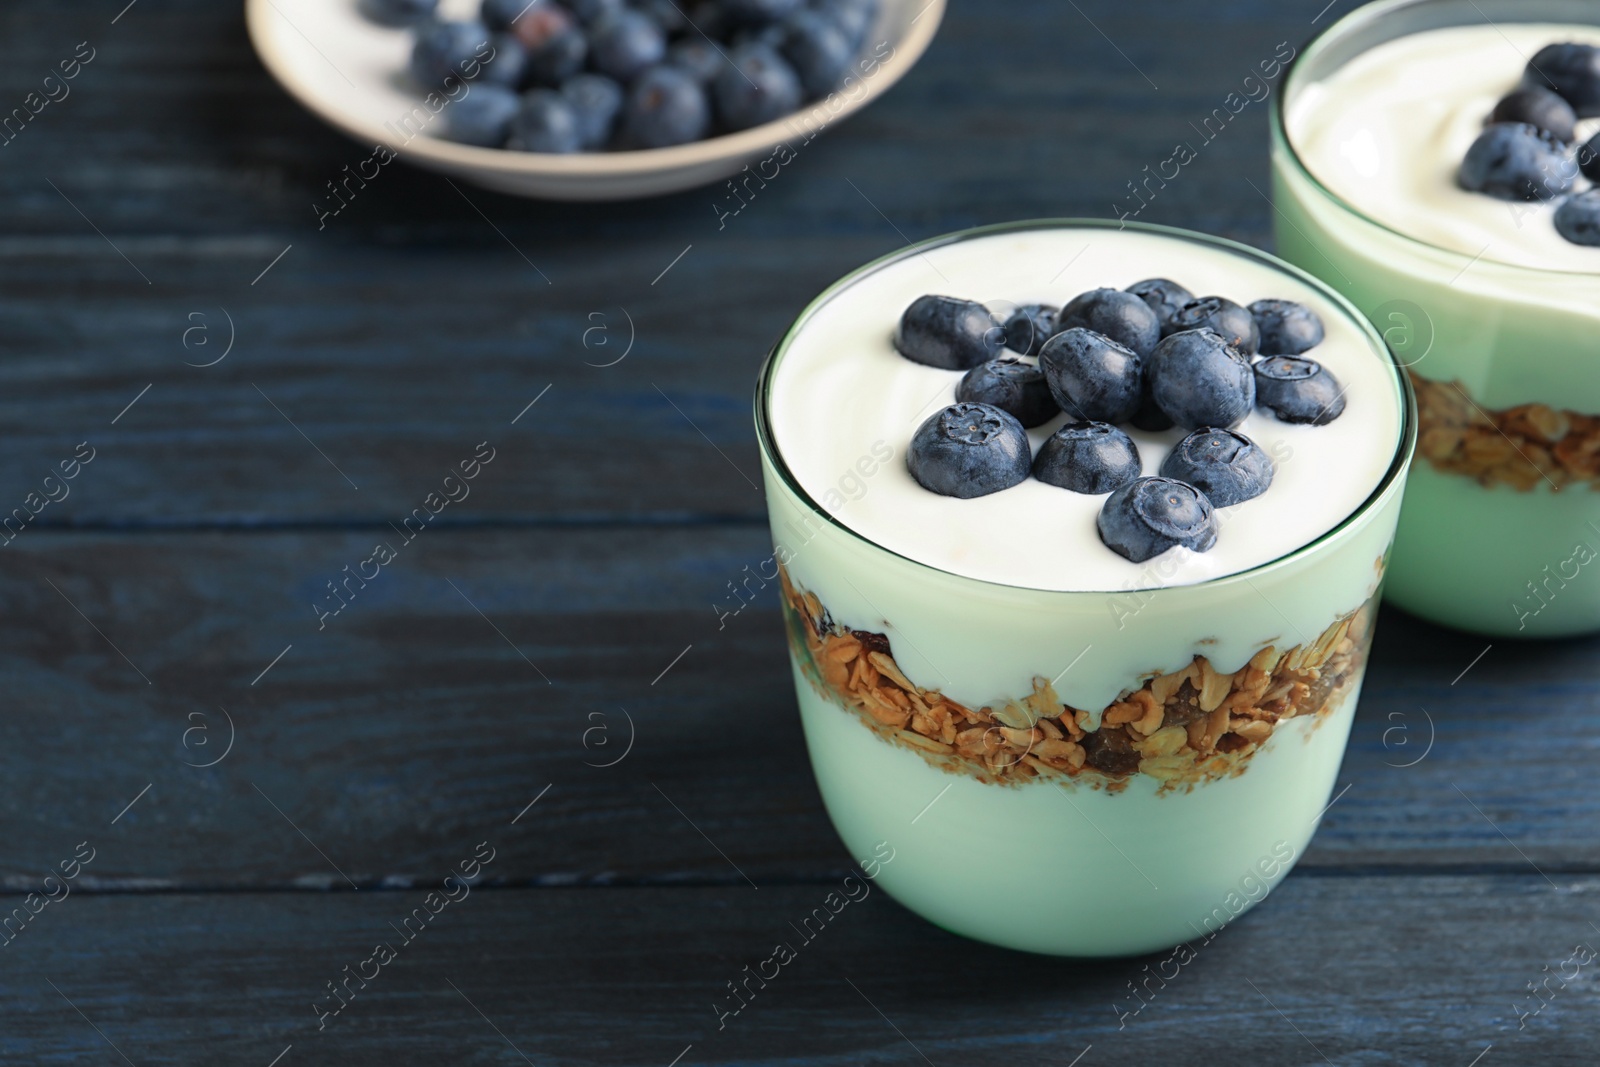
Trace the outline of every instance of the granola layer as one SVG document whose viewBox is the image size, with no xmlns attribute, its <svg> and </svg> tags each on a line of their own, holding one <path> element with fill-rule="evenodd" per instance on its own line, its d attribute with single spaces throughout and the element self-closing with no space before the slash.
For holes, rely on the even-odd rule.
<svg viewBox="0 0 1600 1067">
<path fill-rule="evenodd" d="M 1485 409 L 1471 399 L 1459 382 L 1437 382 L 1411 373 L 1419 408 L 1419 451 L 1437 470 L 1471 477 L 1487 488 L 1502 484 L 1527 492 L 1546 482 L 1559 491 L 1570 485 L 1586 483 L 1593 489 L 1600 489 L 1600 417 L 1552 408 L 1543 404 L 1525 404 L 1497 411 Z"/>
<path fill-rule="evenodd" d="M 1282 721 L 1313 715 L 1319 724 L 1353 688 L 1367 657 L 1376 599 L 1334 622 L 1316 640 L 1281 651 L 1264 646 L 1238 672 L 1220 673 L 1202 655 L 1170 673 L 1153 676 L 1101 711 L 1098 730 L 1089 711 L 1065 706 L 1046 677 L 1035 677 L 1031 694 L 972 709 L 910 681 L 896 663 L 888 636 L 838 626 L 814 594 L 798 590 L 780 566 L 785 618 L 792 652 L 812 686 L 890 743 L 914 750 L 938 768 L 993 784 L 1018 784 L 1035 779 L 1072 780 L 1116 792 L 1140 774 L 1160 780 L 1162 793 L 1241 773 Z"/>
</svg>

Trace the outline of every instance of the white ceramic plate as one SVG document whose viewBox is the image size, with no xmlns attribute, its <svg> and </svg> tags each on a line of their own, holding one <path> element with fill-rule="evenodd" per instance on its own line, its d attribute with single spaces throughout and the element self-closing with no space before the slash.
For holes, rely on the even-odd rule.
<svg viewBox="0 0 1600 1067">
<path fill-rule="evenodd" d="M 876 27 L 868 36 L 863 58 L 878 49 L 886 58 L 842 91 L 784 120 L 695 143 L 661 149 L 560 155 L 478 148 L 447 141 L 439 135 L 445 118 L 420 109 L 423 97 L 405 75 L 412 39 L 411 31 L 374 25 L 356 10 L 356 0 L 246 0 L 247 23 L 252 42 L 267 69 L 296 98 L 319 117 L 365 144 L 387 146 L 406 161 L 506 193 L 556 200 L 609 200 L 665 194 L 715 182 L 771 155 L 776 145 L 805 139 L 810 129 L 839 122 L 887 90 L 922 57 L 944 14 L 945 0 L 885 0 Z M 475 14 L 479 0 L 442 0 L 439 11 L 447 18 L 469 18 Z"/>
</svg>

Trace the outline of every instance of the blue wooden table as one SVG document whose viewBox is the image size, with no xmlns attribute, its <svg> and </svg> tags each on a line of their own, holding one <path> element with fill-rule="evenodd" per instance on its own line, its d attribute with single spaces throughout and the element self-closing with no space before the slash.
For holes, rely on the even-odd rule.
<svg viewBox="0 0 1600 1067">
<path fill-rule="evenodd" d="M 1600 831 L 1593 770 L 1600 741 L 1600 642 L 1493 643 L 1387 612 L 1335 802 L 1305 860 L 1267 902 L 1188 959 L 1071 963 L 993 950 L 941 933 L 876 893 L 844 913 L 738 1015 L 722 1015 L 729 988 L 841 880 L 851 862 L 827 823 L 806 764 L 776 606 L 769 597 L 718 625 L 726 584 L 770 552 L 748 408 L 762 354 L 811 294 L 860 262 L 948 229 L 1030 216 L 1111 215 L 1135 181 L 1285 41 L 1297 46 L 1350 3 L 1117 0 L 958 2 L 925 61 L 881 103 L 824 136 L 723 227 L 707 190 L 639 203 L 574 207 L 508 200 L 396 164 L 321 231 L 313 208 L 328 180 L 363 153 L 289 101 L 253 58 L 237 2 L 83 0 L 0 9 L 0 114 L 84 44 L 93 56 L 71 87 L 0 146 L 0 514 L 37 511 L 1 550 L 0 885 L 10 915 L 0 947 L 0 1062 L 23 1064 L 938 1064 L 1593 1064 L 1599 1031 Z M 1264 105 L 1250 105 L 1140 216 L 1270 246 Z M 440 492 L 453 498 L 408 538 L 400 522 Z M 346 584 L 380 544 L 394 551 L 371 580 Z M 45 477 L 65 460 L 80 464 L 67 489 Z M 444 480 L 466 460 L 477 472 L 464 489 Z"/>
</svg>

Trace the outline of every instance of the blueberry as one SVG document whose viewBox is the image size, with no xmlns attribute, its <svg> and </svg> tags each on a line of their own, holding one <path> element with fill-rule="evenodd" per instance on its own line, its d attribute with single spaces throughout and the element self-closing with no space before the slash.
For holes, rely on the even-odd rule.
<svg viewBox="0 0 1600 1067">
<path fill-rule="evenodd" d="M 1113 492 L 1130 484 L 1141 476 L 1141 463 L 1135 443 L 1120 429 L 1103 422 L 1078 422 L 1064 425 L 1044 441 L 1033 465 L 1033 476 L 1040 481 L 1082 494 L 1097 495 Z"/>
<path fill-rule="evenodd" d="M 635 0 L 634 6 L 654 20 L 668 36 L 689 29 L 688 18 L 676 0 Z"/>
<path fill-rule="evenodd" d="M 709 85 L 728 64 L 723 55 L 706 39 L 697 36 L 685 38 L 671 45 L 668 50 L 667 61 L 686 70 L 704 85 Z"/>
<path fill-rule="evenodd" d="M 584 64 L 589 51 L 589 42 L 581 30 L 574 27 L 529 52 L 526 81 L 532 84 L 549 87 L 556 87 L 583 70 Z"/>
<path fill-rule="evenodd" d="M 1129 421 L 1135 428 L 1149 432 L 1160 432 L 1171 428 L 1175 425 L 1171 417 L 1166 414 L 1155 401 L 1151 390 L 1150 377 L 1146 372 L 1141 392 L 1140 405 Z"/>
<path fill-rule="evenodd" d="M 1179 442 L 1162 462 L 1160 476 L 1190 484 L 1201 491 L 1215 508 L 1227 507 L 1247 501 L 1264 493 L 1273 481 L 1274 468 L 1271 461 L 1263 450 L 1247 437 L 1235 431 L 1207 428 L 1194 431 Z"/>
<path fill-rule="evenodd" d="M 610 16 L 618 14 L 626 8 L 625 0 L 560 0 L 563 6 L 571 12 L 583 26 L 591 26 Z"/>
<path fill-rule="evenodd" d="M 643 148 L 657 148 L 696 141 L 704 137 L 710 126 L 710 106 L 703 88 L 689 73 L 677 67 L 663 64 L 649 69 L 634 82 L 629 90 L 623 113 L 623 130 L 626 143 Z"/>
<path fill-rule="evenodd" d="M 1040 365 L 1045 374 L 1052 394 L 1062 410 L 1078 420 L 1114 423 L 1128 421 L 1139 408 L 1144 364 L 1135 352 L 1104 335 L 1080 327 L 1066 330 L 1052 337 L 1040 352 Z"/>
<path fill-rule="evenodd" d="M 1572 43 L 1546 45 L 1529 61 L 1523 77 L 1523 85 L 1544 87 L 1557 93 L 1569 103 L 1580 117 L 1600 116 L 1600 49 L 1592 45 Z"/>
<path fill-rule="evenodd" d="M 1161 338 L 1161 327 L 1158 315 L 1142 298 L 1134 294 L 1102 287 L 1076 296 L 1061 309 L 1057 319 L 1058 329 L 1064 330 L 1081 327 L 1104 335 L 1140 355 L 1147 355 Z"/>
<path fill-rule="evenodd" d="M 1004 328 L 1006 347 L 1023 355 L 1035 356 L 1047 340 L 1057 332 L 1056 323 L 1058 309 L 1051 305 L 1032 304 L 1019 307 L 1006 319 Z"/>
<path fill-rule="evenodd" d="M 801 9 L 790 14 L 783 22 L 785 35 L 781 51 L 798 73 L 808 98 L 824 97 L 837 88 L 848 72 L 856 52 L 855 44 L 840 25 L 826 16 L 808 9 Z"/>
<path fill-rule="evenodd" d="M 1575 174 L 1562 143 L 1531 125 L 1504 123 L 1490 126 L 1474 141 L 1459 169 L 1458 181 L 1462 188 L 1507 200 L 1548 200 L 1566 194 L 1573 185 Z"/>
<path fill-rule="evenodd" d="M 1042 371 L 1033 365 L 1011 358 L 1001 358 L 984 363 L 968 371 L 957 386 L 956 399 L 962 402 L 986 404 L 1004 410 L 1018 420 L 1023 427 L 1030 428 L 1046 423 L 1060 413 Z"/>
<path fill-rule="evenodd" d="M 1133 562 L 1144 562 L 1174 547 L 1182 546 L 1196 552 L 1205 552 L 1215 545 L 1217 534 L 1213 506 L 1203 493 L 1187 483 L 1167 478 L 1140 478 L 1111 494 L 1102 506 L 1097 523 L 1102 542 L 1109 548 Z"/>
<path fill-rule="evenodd" d="M 1168 335 L 1199 329 L 1209 329 L 1219 333 L 1246 356 L 1254 355 L 1259 349 L 1259 331 L 1254 318 L 1248 310 L 1225 298 L 1218 296 L 1207 296 L 1191 301 L 1179 309 L 1163 332 Z"/>
<path fill-rule="evenodd" d="M 1247 416 L 1255 403 L 1255 377 L 1248 359 L 1222 335 L 1208 328 L 1172 334 L 1158 345 L 1147 364 L 1152 396 L 1161 409 L 1178 425 L 1190 430 L 1205 427 L 1231 428 Z"/>
<path fill-rule="evenodd" d="M 507 32 L 498 32 L 490 39 L 494 52 L 493 57 L 485 64 L 477 80 L 480 84 L 492 85 L 514 91 L 521 89 L 527 80 L 529 61 L 528 51 L 514 34 Z"/>
<path fill-rule="evenodd" d="M 852 44 L 852 50 L 859 50 L 878 15 L 878 0 L 810 0 L 807 6 L 837 24 Z"/>
<path fill-rule="evenodd" d="M 686 8 L 686 15 L 691 27 L 706 38 L 715 39 L 725 39 L 733 29 L 733 23 L 717 0 L 700 0 L 702 1 Z"/>
<path fill-rule="evenodd" d="M 1600 134 L 1596 134 L 1593 138 L 1579 148 L 1577 154 L 1577 161 L 1583 175 L 1592 182 L 1600 183 Z"/>
<path fill-rule="evenodd" d="M 947 370 L 968 370 L 998 356 L 1003 342 L 1003 330 L 994 315 L 983 304 L 963 299 L 926 294 L 914 301 L 904 312 L 894 337 L 894 347 L 903 355 L 916 362 Z"/>
<path fill-rule="evenodd" d="M 1508 94 L 1497 103 L 1491 115 L 1490 123 L 1519 123 L 1531 125 L 1547 132 L 1562 142 L 1572 142 L 1574 135 L 1577 117 L 1571 105 L 1562 97 L 1548 89 L 1537 87 L 1524 87 Z"/>
<path fill-rule="evenodd" d="M 358 7 L 362 14 L 378 23 L 391 26 L 399 26 L 415 24 L 434 15 L 439 0 L 360 0 Z"/>
<path fill-rule="evenodd" d="M 602 18 L 593 26 L 591 43 L 592 63 L 598 71 L 624 82 L 630 81 L 663 59 L 666 52 L 665 35 L 658 24 L 642 13 L 629 9 Z"/>
<path fill-rule="evenodd" d="M 1263 354 L 1275 355 L 1279 354 L 1298 355 L 1321 343 L 1325 335 L 1323 323 L 1314 311 L 1296 302 L 1279 299 L 1263 299 L 1252 303 L 1248 308 L 1258 328 L 1259 336 L 1258 351 Z"/>
<path fill-rule="evenodd" d="M 1169 323 L 1182 307 L 1195 299 L 1194 294 L 1184 287 L 1168 279 L 1162 278 L 1152 278 L 1132 284 L 1125 291 L 1140 297 L 1156 314 L 1162 329 L 1165 333 Z"/>
<path fill-rule="evenodd" d="M 515 20 L 509 31 L 527 52 L 523 82 L 553 88 L 582 69 L 589 50 L 587 39 L 571 14 L 564 8 L 552 3 L 536 3 Z"/>
<path fill-rule="evenodd" d="M 713 83 L 713 93 L 717 112 L 724 126 L 732 130 L 740 130 L 770 122 L 794 112 L 801 104 L 802 90 L 798 75 L 776 51 L 764 44 L 751 43 L 736 47 L 729 55 L 730 63 L 725 64 Z"/>
<path fill-rule="evenodd" d="M 551 0 L 483 0 L 480 6 L 479 18 L 493 31 L 507 31 L 517 19 L 535 6 L 549 3 Z"/>
<path fill-rule="evenodd" d="M 544 153 L 568 154 L 580 151 L 583 144 L 577 116 L 570 103 L 557 92 L 549 89 L 536 89 L 524 94 L 518 112 L 512 121 L 506 147 L 515 150 Z"/>
<path fill-rule="evenodd" d="M 729 41 L 735 47 L 752 43 L 765 45 L 776 50 L 781 49 L 786 37 L 786 32 L 781 22 L 745 25 L 736 30 Z"/>
<path fill-rule="evenodd" d="M 781 20 L 801 6 L 800 0 L 722 0 L 723 10 L 735 21 L 742 24 L 763 24 Z"/>
<path fill-rule="evenodd" d="M 622 87 L 614 80 L 598 74 L 579 74 L 567 80 L 560 89 L 561 94 L 571 106 L 578 122 L 581 146 L 586 150 L 600 149 L 608 142 L 622 108 L 624 95 Z"/>
<path fill-rule="evenodd" d="M 462 78 L 464 70 L 474 71 L 490 53 L 490 31 L 483 23 L 474 21 L 442 21 L 427 23 L 418 30 L 409 65 L 411 76 L 429 91 L 442 88 L 448 80 Z"/>
<path fill-rule="evenodd" d="M 967 499 L 997 492 L 1027 480 L 1031 470 L 1031 454 L 1026 432 L 1017 420 L 1004 411 L 986 404 L 956 403 L 931 416 L 917 429 L 908 448 L 907 463 L 911 475 L 925 488 L 942 495 Z"/>
<path fill-rule="evenodd" d="M 1593 189 L 1569 199 L 1557 210 L 1554 219 L 1556 229 L 1567 240 L 1575 244 L 1589 246 L 1600 246 L 1600 189 Z"/>
<path fill-rule="evenodd" d="M 500 148 L 507 139 L 512 122 L 519 111 L 522 102 L 515 91 L 498 85 L 479 84 L 451 105 L 445 113 L 445 132 L 450 139 L 461 143 L 490 148 Z"/>
<path fill-rule="evenodd" d="M 1253 369 L 1255 381 L 1257 403 L 1285 422 L 1324 425 L 1337 419 L 1345 409 L 1344 391 L 1332 374 L 1316 361 L 1302 356 L 1279 355 L 1266 358 L 1256 363 Z"/>
</svg>

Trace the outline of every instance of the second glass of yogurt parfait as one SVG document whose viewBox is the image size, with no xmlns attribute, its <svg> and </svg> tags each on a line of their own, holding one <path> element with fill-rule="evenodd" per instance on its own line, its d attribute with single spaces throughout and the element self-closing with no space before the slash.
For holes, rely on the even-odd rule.
<svg viewBox="0 0 1600 1067">
<path fill-rule="evenodd" d="M 1532 201 L 1500 199 L 1461 187 L 1459 169 L 1502 97 L 1518 88 L 1530 63 L 1549 44 L 1600 44 L 1600 6 L 1589 0 L 1387 0 L 1360 8 L 1324 31 L 1293 64 L 1274 112 L 1272 154 L 1279 254 L 1326 280 L 1372 318 L 1413 376 L 1419 405 L 1419 454 L 1408 484 L 1386 595 L 1398 605 L 1434 621 L 1491 635 L 1546 637 L 1600 631 L 1600 413 L 1600 246 L 1576 243 L 1557 229 L 1557 210 L 1593 184 L 1576 170 L 1577 148 L 1600 132 L 1600 108 L 1580 106 L 1563 165 L 1570 194 L 1540 188 Z M 1560 78 L 1559 60 L 1538 59 Z"/>
<path fill-rule="evenodd" d="M 799 704 L 812 765 L 830 817 L 852 855 L 899 902 L 947 930 L 1010 948 L 1070 956 L 1124 956 L 1206 939 L 1265 896 L 1301 855 L 1331 797 L 1360 686 L 1414 437 L 1415 409 L 1407 380 L 1377 334 L 1349 303 L 1302 271 L 1242 245 L 1162 227 L 1065 220 L 995 226 L 926 241 L 859 269 L 824 292 L 785 334 L 762 371 L 755 408 L 773 536 Z M 907 465 L 917 426 L 952 403 L 964 374 L 902 357 L 890 339 L 906 307 L 928 293 L 982 302 L 998 312 L 1155 277 L 1247 304 L 1267 297 L 1292 300 L 1314 311 L 1327 335 L 1308 353 L 1342 382 L 1343 414 L 1324 425 L 1291 424 L 1258 407 L 1234 427 L 1272 456 L 1273 482 L 1261 496 L 1216 510 L 1216 544 L 1204 552 L 1176 546 L 1138 563 L 1111 550 L 1096 531 L 1105 496 L 1077 493 L 1034 479 L 971 500 L 929 492 Z M 1187 430 L 1129 431 L 1144 475 L 1153 475 Z M 1031 453 L 1068 420 L 1060 414 L 1027 432 Z"/>
</svg>

